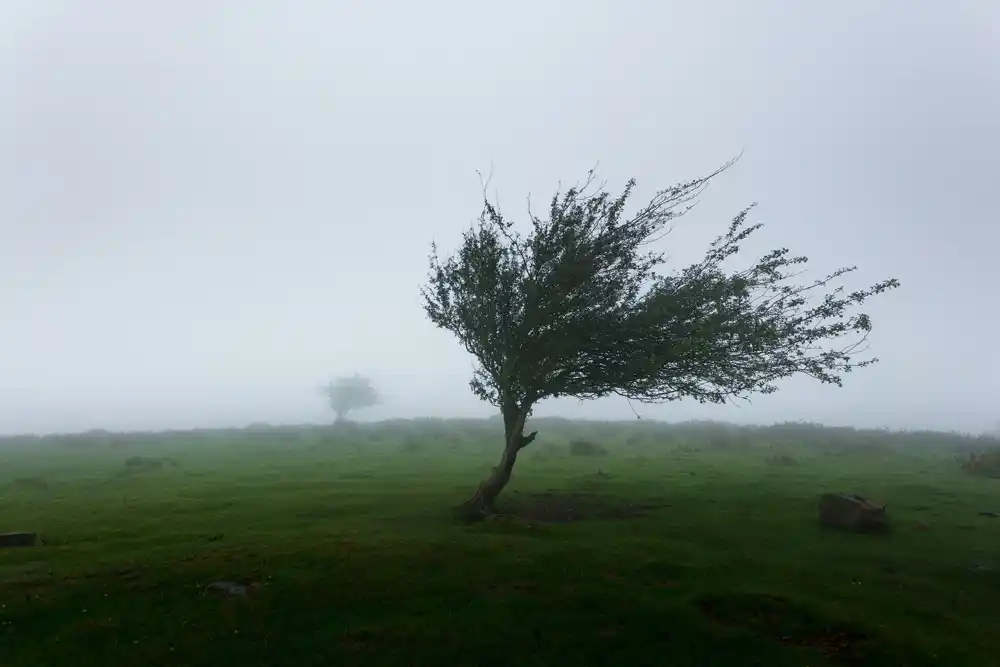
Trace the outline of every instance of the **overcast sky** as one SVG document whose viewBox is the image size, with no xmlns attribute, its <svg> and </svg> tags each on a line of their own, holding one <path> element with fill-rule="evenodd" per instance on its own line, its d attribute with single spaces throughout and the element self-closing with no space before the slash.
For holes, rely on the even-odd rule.
<svg viewBox="0 0 1000 667">
<path fill-rule="evenodd" d="M 452 337 L 425 320 L 419 295 L 432 239 L 451 251 L 481 207 L 477 169 L 489 172 L 506 213 L 524 220 L 525 196 L 548 200 L 559 181 L 574 182 L 596 164 L 611 189 L 637 178 L 636 206 L 662 187 L 707 173 L 742 150 L 745 157 L 707 190 L 699 207 L 664 241 L 674 267 L 695 261 L 741 208 L 759 200 L 754 218 L 766 224 L 744 260 L 778 245 L 809 256 L 815 274 L 857 263 L 850 287 L 897 276 L 903 287 L 872 302 L 871 350 L 882 364 L 848 377 L 843 389 L 797 379 L 743 407 L 634 406 L 650 419 L 718 418 L 744 422 L 803 420 L 871 426 L 983 429 L 1000 419 L 999 297 L 1000 3 L 993 0 L 766 1 L 386 2 L 126 2 L 122 0 L 0 0 L 0 432 L 180 427 L 330 419 L 315 388 L 333 375 L 357 371 L 375 377 L 387 398 L 369 417 L 492 414 L 467 388 L 473 362 Z M 544 403 L 538 414 L 618 418 L 633 416 L 624 400 Z"/>
</svg>

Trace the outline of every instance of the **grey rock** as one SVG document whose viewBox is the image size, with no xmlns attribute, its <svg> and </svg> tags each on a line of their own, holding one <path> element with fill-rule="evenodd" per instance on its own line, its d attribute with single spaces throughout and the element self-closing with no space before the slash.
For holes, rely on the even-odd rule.
<svg viewBox="0 0 1000 667">
<path fill-rule="evenodd" d="M 888 532 L 889 526 L 886 511 L 886 505 L 879 505 L 861 496 L 854 494 L 836 493 L 823 494 L 820 500 L 818 510 L 820 524 L 826 527 L 861 532 Z"/>
</svg>

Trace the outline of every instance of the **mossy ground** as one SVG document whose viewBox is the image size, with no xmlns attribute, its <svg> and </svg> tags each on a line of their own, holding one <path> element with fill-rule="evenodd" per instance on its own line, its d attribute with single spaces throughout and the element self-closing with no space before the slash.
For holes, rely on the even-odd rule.
<svg viewBox="0 0 1000 667">
<path fill-rule="evenodd" d="M 431 431 L 337 440 L 234 435 L 208 444 L 179 435 L 152 445 L 0 447 L 0 531 L 39 530 L 46 544 L 40 547 L 0 550 L 0 665 L 7 667 L 426 665 L 670 665 L 674 666 L 997 665 L 1000 645 L 1000 519 L 981 512 L 1000 511 L 1000 482 L 963 474 L 952 455 L 894 453 L 877 448 L 840 455 L 797 447 L 698 448 L 696 444 L 602 438 L 606 457 L 570 457 L 551 427 L 519 460 L 499 518 L 467 527 L 453 522 L 449 510 L 466 497 L 499 456 L 499 439 Z M 889 535 L 853 535 L 820 529 L 815 518 L 818 496 L 825 491 L 857 492 L 887 503 L 893 530 Z M 215 579 L 259 582 L 246 597 L 222 597 L 205 588 Z M 123 462 L 132 455 L 173 458 L 179 465 L 130 472 Z M 774 465 L 775 457 L 792 457 L 796 465 Z"/>
</svg>

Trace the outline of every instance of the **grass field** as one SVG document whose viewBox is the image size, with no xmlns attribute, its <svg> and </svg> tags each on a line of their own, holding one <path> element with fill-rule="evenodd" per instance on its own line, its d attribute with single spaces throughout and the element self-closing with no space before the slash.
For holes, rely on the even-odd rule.
<svg viewBox="0 0 1000 667">
<path fill-rule="evenodd" d="M 964 475 L 953 453 L 978 444 L 946 435 L 908 437 L 826 429 L 744 430 L 542 422 L 539 439 L 522 455 L 504 499 L 507 515 L 474 525 L 458 525 L 449 514 L 496 461 L 501 447 L 495 424 L 485 422 L 389 423 L 334 431 L 285 429 L 143 436 L 96 434 L 75 440 L 14 441 L 0 446 L 0 531 L 39 531 L 43 546 L 0 549 L 0 667 L 427 665 L 674 665 L 708 666 L 939 665 L 950 667 L 1000 665 L 1000 517 L 1000 480 Z M 823 491 L 857 492 L 887 503 L 893 530 L 889 535 L 863 535 L 822 530 L 816 520 L 816 500 Z M 604 456 L 570 456 L 568 446 L 583 437 L 608 449 Z M 230 595 L 207 588 L 217 579 L 248 583 L 247 595 Z M 171 458 L 161 469 L 126 460 L 135 456 Z"/>
</svg>

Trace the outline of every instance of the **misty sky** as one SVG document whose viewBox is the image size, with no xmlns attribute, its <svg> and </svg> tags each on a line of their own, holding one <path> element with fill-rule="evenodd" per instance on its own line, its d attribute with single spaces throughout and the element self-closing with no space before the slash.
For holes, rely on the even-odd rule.
<svg viewBox="0 0 1000 667">
<path fill-rule="evenodd" d="M 857 263 L 851 288 L 895 276 L 903 287 L 872 302 L 871 350 L 883 363 L 847 377 L 843 390 L 802 379 L 784 382 L 782 391 L 737 408 L 680 403 L 634 408 L 651 419 L 715 418 L 746 422 L 801 419 L 864 426 L 983 429 L 1000 419 L 998 218 L 996 200 L 1000 169 L 1000 1 L 918 0 L 661 2 L 403 2 L 165 2 L 0 0 L 0 432 L 180 427 L 331 420 L 315 388 L 333 375 L 360 372 L 376 378 L 387 400 L 367 417 L 492 414 L 467 388 L 473 362 L 454 339 L 425 320 L 419 295 L 432 239 L 451 251 L 481 208 L 477 169 L 490 172 L 505 213 L 523 220 L 528 192 L 541 207 L 559 184 L 579 180 L 595 163 L 611 189 L 637 178 L 636 206 L 662 187 L 705 174 L 743 150 L 743 159 L 708 188 L 700 206 L 663 242 L 676 268 L 694 261 L 743 206 L 759 200 L 754 219 L 766 223 L 743 262 L 778 245 L 809 256 L 814 274 Z M 615 418 L 633 415 L 622 400 L 546 402 L 537 413 Z"/>
</svg>

